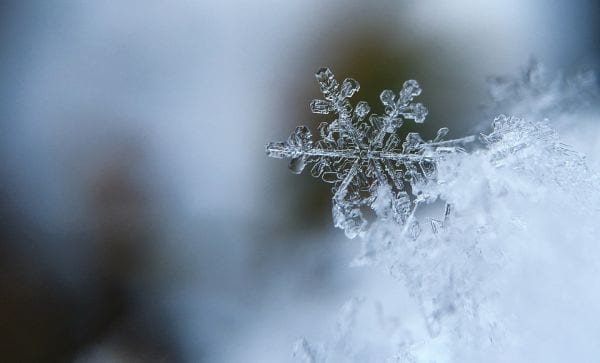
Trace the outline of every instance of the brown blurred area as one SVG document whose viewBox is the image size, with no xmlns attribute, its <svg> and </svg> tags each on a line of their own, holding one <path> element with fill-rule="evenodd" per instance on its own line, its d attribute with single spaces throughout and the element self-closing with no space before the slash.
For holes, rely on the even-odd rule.
<svg viewBox="0 0 600 363">
<path fill-rule="evenodd" d="M 3 190 L 0 232 L 1 238 L 0 251 L 0 340 L 2 360 L 12 362 L 56 362 L 75 361 L 77 357 L 86 361 L 155 362 L 174 361 L 176 356 L 166 337 L 160 331 L 160 321 L 145 321 L 139 317 L 141 311 L 135 297 L 136 289 L 148 267 L 148 256 L 156 226 L 152 211 L 152 201 L 135 179 L 139 161 L 139 151 L 133 145 L 120 145 L 109 153 L 112 157 L 95 170 L 81 170 L 91 174 L 87 178 L 91 223 L 70 234 L 55 234 L 39 229 L 20 214 L 18 201 L 11 199 L 9 191 Z M 79 259 L 75 286 L 63 283 L 49 269 L 53 269 L 37 248 L 49 239 L 62 239 L 66 245 L 58 259 L 67 263 L 71 257 Z M 67 257 L 70 252 L 76 256 Z"/>
</svg>

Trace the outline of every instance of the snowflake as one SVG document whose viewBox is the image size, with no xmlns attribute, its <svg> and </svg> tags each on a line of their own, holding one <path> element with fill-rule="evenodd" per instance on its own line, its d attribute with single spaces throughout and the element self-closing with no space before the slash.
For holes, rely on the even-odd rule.
<svg viewBox="0 0 600 363">
<path fill-rule="evenodd" d="M 339 85 L 329 68 L 321 68 L 315 74 L 324 98 L 310 102 L 312 113 L 323 114 L 335 113 L 336 117 L 333 121 L 321 123 L 318 128 L 320 139 L 313 142 L 312 134 L 306 126 L 298 126 L 286 141 L 268 143 L 265 148 L 268 156 L 278 158 L 291 158 L 290 169 L 298 175 L 308 165 L 312 165 L 311 175 L 333 184 L 332 211 L 335 226 L 344 230 L 348 238 L 354 238 L 366 230 L 367 222 L 364 211 L 369 208 L 375 211 L 380 220 L 392 220 L 403 226 L 405 231 L 418 235 L 419 228 L 413 214 L 419 204 L 427 201 L 427 195 L 412 192 L 415 186 L 435 180 L 436 162 L 446 154 L 465 151 L 461 145 L 473 141 L 474 137 L 443 141 L 449 128 L 440 128 L 434 140 L 424 141 L 418 133 L 410 132 L 402 142 L 397 132 L 406 119 L 419 123 L 424 122 L 428 112 L 425 106 L 420 103 L 414 103 L 413 99 L 421 94 L 421 89 L 415 80 L 406 81 L 397 96 L 392 90 L 384 90 L 380 95 L 380 99 L 385 108 L 383 115 L 370 114 L 371 110 L 367 102 L 359 101 L 354 108 L 349 100 L 361 87 L 355 79 L 347 78 Z"/>
</svg>

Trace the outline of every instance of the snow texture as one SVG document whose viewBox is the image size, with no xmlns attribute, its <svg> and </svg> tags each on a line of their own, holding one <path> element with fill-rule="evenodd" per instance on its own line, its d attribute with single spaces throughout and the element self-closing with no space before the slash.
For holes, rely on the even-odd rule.
<svg viewBox="0 0 600 363">
<path fill-rule="evenodd" d="M 569 115 L 573 120 L 573 113 L 581 113 L 597 106 L 600 96 L 597 85 L 596 74 L 592 70 L 580 71 L 569 77 L 562 75 L 552 75 L 543 64 L 533 58 L 527 66 L 518 77 L 510 76 L 494 76 L 488 78 L 489 90 L 491 101 L 487 106 L 488 114 L 508 113 L 520 117 L 547 118 L 552 119 L 555 124 L 560 116 Z"/>
<path fill-rule="evenodd" d="M 534 117 L 554 112 L 572 113 L 582 108 L 585 97 L 594 97 L 593 87 L 587 84 L 579 100 L 574 87 L 554 86 L 541 92 L 539 77 L 530 75 L 529 81 L 518 84 L 500 80 L 496 87 L 510 84 L 511 92 L 491 91 L 499 102 L 510 100 L 512 110 L 518 108 L 518 97 L 525 97 L 525 103 L 531 105 L 530 95 L 557 100 L 551 108 L 538 106 L 527 111 L 528 118 L 500 115 L 495 118 L 490 131 L 479 136 L 481 148 L 467 152 L 460 146 L 472 138 L 443 142 L 438 138 L 428 143 L 410 133 L 401 149 L 396 141 L 385 150 L 390 139 L 398 139 L 396 125 L 407 119 L 423 120 L 410 111 L 423 106 L 411 106 L 412 98 L 420 93 L 412 80 L 407 83 L 391 107 L 388 90 L 382 93 L 386 116 L 371 116 L 369 128 L 362 127 L 366 113 L 354 116 L 346 99 L 355 92 L 337 92 L 337 86 L 325 87 L 322 80 L 333 82 L 332 74 L 324 69 L 316 76 L 321 82 L 326 101 L 313 101 L 317 110 L 334 110 L 339 118 L 327 126 L 321 137 L 331 143 L 297 142 L 294 135 L 286 142 L 269 144 L 266 149 L 271 156 L 301 158 L 303 163 L 327 161 L 327 166 L 336 170 L 334 181 L 334 221 L 350 236 L 362 235 L 362 251 L 353 264 L 383 266 L 402 283 L 413 303 L 412 311 L 399 301 L 383 310 L 379 303 L 381 296 L 350 300 L 342 309 L 339 321 L 330 339 L 314 344 L 303 338 L 297 342 L 294 357 L 301 362 L 362 362 L 371 361 L 417 363 L 470 362 L 594 362 L 599 356 L 600 286 L 597 282 L 600 226 L 600 177 L 587 166 L 585 157 L 563 143 L 548 120 L 535 121 Z M 367 227 L 363 220 L 348 224 L 338 223 L 340 218 L 352 219 L 361 214 L 346 215 L 335 208 L 355 208 L 364 204 L 375 210 L 378 218 Z M 417 218 L 416 207 L 430 207 L 441 201 L 445 205 L 441 219 Z M 393 206 L 402 197 L 407 198 L 404 209 Z M 369 304 L 376 307 L 376 318 L 368 314 Z M 358 82 L 345 80 L 353 89 L 358 90 Z M 353 178 L 370 182 L 365 184 L 353 184 Z M 385 168 L 386 161 L 394 162 L 394 168 Z M 432 228 L 419 228 L 427 220 Z M 354 131 L 360 136 L 352 140 Z"/>
</svg>

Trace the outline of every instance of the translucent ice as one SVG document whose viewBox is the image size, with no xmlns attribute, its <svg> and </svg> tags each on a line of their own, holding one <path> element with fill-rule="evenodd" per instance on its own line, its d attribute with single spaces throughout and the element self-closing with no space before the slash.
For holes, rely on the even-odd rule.
<svg viewBox="0 0 600 363">
<path fill-rule="evenodd" d="M 473 138 L 443 141 L 447 128 L 440 129 L 434 141 L 424 141 L 418 133 L 408 133 L 404 142 L 400 142 L 399 129 L 407 119 L 419 123 L 424 121 L 428 110 L 421 104 L 412 102 L 415 97 L 421 94 L 421 88 L 415 80 L 406 81 L 398 94 L 390 90 L 384 90 L 379 97 L 385 109 L 383 115 L 372 114 L 366 121 L 371 109 L 367 102 L 359 101 L 354 108 L 349 100 L 361 87 L 355 79 L 346 78 L 340 86 L 333 74 L 327 67 L 317 70 L 316 76 L 324 99 L 311 101 L 310 106 L 313 113 L 322 114 L 334 113 L 337 118 L 330 122 L 322 122 L 318 129 L 319 140 L 313 141 L 311 132 L 304 126 L 297 127 L 287 141 L 266 144 L 267 155 L 277 158 L 291 158 L 290 168 L 295 173 L 300 173 L 306 165 L 312 165 L 311 175 L 333 184 L 332 212 L 335 226 L 344 230 L 348 237 L 353 238 L 364 232 L 367 225 L 363 208 L 373 208 L 379 190 L 389 190 L 392 197 L 390 212 L 385 213 L 401 225 L 410 220 L 414 223 L 410 217 L 419 203 L 423 201 L 405 191 L 414 189 L 416 183 L 427 183 L 435 180 L 435 162 L 447 153 L 463 151 L 460 145 L 473 141 Z M 411 225 L 412 232 L 418 230 Z"/>
</svg>

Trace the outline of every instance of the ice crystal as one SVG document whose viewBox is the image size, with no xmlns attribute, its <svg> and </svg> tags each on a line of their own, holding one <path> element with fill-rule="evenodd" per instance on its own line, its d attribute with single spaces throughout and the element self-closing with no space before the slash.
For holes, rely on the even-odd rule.
<svg viewBox="0 0 600 363">
<path fill-rule="evenodd" d="M 588 156 L 587 162 L 589 166 L 596 169 L 600 169 L 600 146 L 596 129 L 597 121 L 600 116 L 600 91 L 597 74 L 594 70 L 580 70 L 571 74 L 555 73 L 548 71 L 540 62 L 532 61 L 518 76 L 496 76 L 488 78 L 491 102 L 486 106 L 487 116 L 491 118 L 499 114 L 504 113 L 531 120 L 539 120 L 548 119 L 551 126 L 561 134 L 561 138 Z"/>
<path fill-rule="evenodd" d="M 402 140 L 398 130 L 407 119 L 419 123 L 424 122 L 428 112 L 424 105 L 412 101 L 421 94 L 421 88 L 415 80 L 407 80 L 397 94 L 390 90 L 381 91 L 380 100 L 384 107 L 384 114 L 370 114 L 371 110 L 367 102 L 361 100 L 354 107 L 349 100 L 361 87 L 356 80 L 347 77 L 340 85 L 328 67 L 317 70 L 316 77 L 324 98 L 311 101 L 310 108 L 314 114 L 333 114 L 337 117 L 331 123 L 323 122 L 318 126 L 319 138 L 314 142 L 311 131 L 305 126 L 298 126 L 285 142 L 270 142 L 266 146 L 267 155 L 277 158 L 289 158 L 291 171 L 298 174 L 308 165 L 312 165 L 311 175 L 333 184 L 332 211 L 335 226 L 344 230 L 348 238 L 354 238 L 366 230 L 367 222 L 364 211 L 369 208 L 376 212 L 380 220 L 392 220 L 404 227 L 404 231 L 416 235 L 419 230 L 418 223 L 413 217 L 417 206 L 426 200 L 428 196 L 413 192 L 420 185 L 435 181 L 436 162 L 448 154 L 462 152 L 464 144 L 473 141 L 473 137 L 443 141 L 449 129 L 441 128 L 434 140 L 426 141 L 417 133 L 409 132 Z"/>
</svg>

